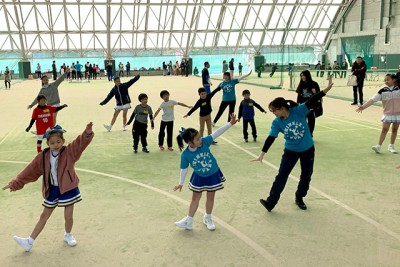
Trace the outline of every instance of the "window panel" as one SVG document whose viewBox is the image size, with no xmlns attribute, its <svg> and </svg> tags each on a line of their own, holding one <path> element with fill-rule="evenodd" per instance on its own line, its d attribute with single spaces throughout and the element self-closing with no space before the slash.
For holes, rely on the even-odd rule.
<svg viewBox="0 0 400 267">
<path fill-rule="evenodd" d="M 65 49 L 67 48 L 66 35 L 64 34 L 54 34 L 54 45 L 55 43 L 54 47 L 56 50 L 59 49 Z"/>
<path fill-rule="evenodd" d="M 132 42 L 133 38 L 132 34 L 121 34 L 121 38 L 120 41 L 121 45 L 121 49 L 131 49 L 132 47 Z"/>
<path fill-rule="evenodd" d="M 107 46 L 107 35 L 105 34 L 96 34 L 95 47 L 97 49 L 99 49 L 103 47 L 106 48 Z"/>
<path fill-rule="evenodd" d="M 144 48 L 144 34 L 140 33 L 134 36 L 134 41 L 135 49 Z"/>
<path fill-rule="evenodd" d="M 272 34 L 268 32 L 267 32 L 264 39 L 263 44 L 264 46 L 268 46 L 272 44 Z"/>
<path fill-rule="evenodd" d="M 231 46 L 236 46 L 237 44 L 237 43 L 239 36 L 239 32 L 231 32 L 229 36 L 229 38 L 228 45 Z"/>
<path fill-rule="evenodd" d="M 56 8 L 57 6 L 52 6 L 52 12 L 53 26 L 53 30 L 59 31 L 57 30 L 64 31 L 65 31 L 65 23 L 64 10 L 62 6 L 60 6 L 57 8 Z"/>
<path fill-rule="evenodd" d="M 292 45 L 294 40 L 295 32 L 291 31 L 287 33 L 287 36 L 285 41 L 285 45 Z"/>
<path fill-rule="evenodd" d="M 275 32 L 275 34 L 273 38 L 273 45 L 280 45 L 282 40 L 283 34 L 283 32 L 282 31 L 279 31 Z"/>
<path fill-rule="evenodd" d="M 48 50 L 52 49 L 52 43 L 50 34 L 41 34 L 39 35 L 40 37 L 40 41 L 42 49 L 43 50 Z M 78 47 L 80 47 L 79 45 L 78 43 Z"/>
<path fill-rule="evenodd" d="M 182 35 L 182 33 L 173 33 L 171 36 L 171 48 L 180 48 L 181 46 L 180 42 Z"/>
<path fill-rule="evenodd" d="M 205 46 L 208 47 L 212 47 L 213 45 L 214 38 L 215 34 L 214 32 L 210 32 L 206 34 L 205 42 Z"/>
<path fill-rule="evenodd" d="M 93 34 L 82 34 L 82 48 L 85 49 L 93 49 L 94 47 L 94 41 Z"/>
<path fill-rule="evenodd" d="M 217 22 L 219 18 L 221 10 L 221 6 L 212 6 L 212 10 L 209 22 L 209 29 L 216 29 L 217 26 Z"/>
<path fill-rule="evenodd" d="M 158 6 L 153 6 L 151 7 L 150 7 L 149 11 L 147 15 L 148 15 L 148 30 L 158 30 L 159 26 L 159 22 L 158 20 L 160 9 L 160 7 Z"/>
<path fill-rule="evenodd" d="M 114 31 L 118 30 L 117 31 L 121 29 L 121 13 L 122 9 L 121 6 L 111 6 L 110 11 L 110 18 L 111 30 Z"/>
<path fill-rule="evenodd" d="M 204 45 L 206 34 L 204 33 L 197 33 L 196 36 L 194 47 L 203 47 Z"/>
<path fill-rule="evenodd" d="M 23 24 L 24 30 L 29 31 L 35 31 L 37 30 L 37 26 L 36 22 L 34 9 L 33 6 L 27 5 L 22 5 L 21 8 L 21 19 L 23 19 Z M 0 24 L 1 25 L 6 25 L 4 24 Z"/>
<path fill-rule="evenodd" d="M 27 49 L 31 49 L 33 50 L 37 49 L 37 51 L 40 47 L 39 46 L 39 38 L 37 34 L 25 34 L 25 46 Z M 0 41 L 0 46 L 1 44 L 1 39 Z"/>
<path fill-rule="evenodd" d="M 123 6 L 121 10 L 121 18 L 117 18 L 120 19 L 122 18 L 122 24 L 120 24 L 120 29 L 123 30 L 127 30 L 125 31 L 132 30 L 133 28 L 133 20 L 134 8 L 135 7 L 126 5 L 127 6 Z M 104 12 L 103 14 L 105 14 Z"/>
<path fill-rule="evenodd" d="M 155 33 L 148 33 L 147 35 L 146 48 L 154 48 L 158 47 L 157 42 L 157 34 Z"/>
<path fill-rule="evenodd" d="M 79 20 L 77 15 L 79 11 L 77 6 L 68 6 L 67 11 L 67 18 L 68 30 L 71 31 L 75 31 L 79 30 L 79 25 L 78 27 Z"/>
<path fill-rule="evenodd" d="M 70 49 L 80 49 L 81 47 L 80 38 L 80 34 L 70 34 L 68 35 L 69 39 L 69 43 Z"/>
<path fill-rule="evenodd" d="M 101 15 L 102 14 L 106 14 L 106 6 L 103 6 L 99 5 L 98 7 L 97 5 L 94 11 L 94 30 L 106 30 L 106 18 Z"/>
<path fill-rule="evenodd" d="M 306 31 L 297 31 L 297 33 L 293 43 L 295 45 L 302 45 L 304 41 L 304 39 L 306 35 Z"/>
<path fill-rule="evenodd" d="M 218 44 L 217 45 L 222 47 L 226 47 L 227 45 L 228 33 L 226 32 L 221 32 L 219 36 Z"/>
</svg>

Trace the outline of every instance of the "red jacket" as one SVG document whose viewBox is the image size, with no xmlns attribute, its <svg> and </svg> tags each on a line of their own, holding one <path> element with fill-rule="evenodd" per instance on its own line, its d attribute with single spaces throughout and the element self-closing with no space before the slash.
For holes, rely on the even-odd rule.
<svg viewBox="0 0 400 267">
<path fill-rule="evenodd" d="M 93 139 L 95 133 L 88 135 L 85 131 L 69 144 L 67 146 L 63 146 L 60 151 L 58 162 L 57 174 L 60 192 L 62 194 L 77 187 L 79 183 L 79 179 L 75 171 L 74 166 L 75 162 L 79 160 L 80 156 Z M 43 197 L 46 198 L 49 196 L 50 180 L 50 149 L 46 149 L 40 153 L 9 183 L 10 187 L 13 191 L 22 189 L 25 184 L 37 181 L 40 176 L 43 176 L 42 191 Z"/>
</svg>

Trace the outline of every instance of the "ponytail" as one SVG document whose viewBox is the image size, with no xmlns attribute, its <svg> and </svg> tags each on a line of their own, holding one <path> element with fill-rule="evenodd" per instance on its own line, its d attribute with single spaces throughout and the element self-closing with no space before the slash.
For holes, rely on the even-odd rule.
<svg viewBox="0 0 400 267">
<path fill-rule="evenodd" d="M 280 109 L 283 107 L 287 109 L 292 108 L 297 106 L 299 105 L 295 102 L 291 100 L 287 100 L 282 97 L 277 97 L 279 98 L 276 98 L 272 101 L 270 102 L 269 106 L 268 106 L 270 110 L 276 109 Z"/>
<path fill-rule="evenodd" d="M 198 131 L 192 128 L 188 128 L 186 129 L 182 127 L 181 130 L 180 132 L 179 130 L 179 134 L 176 138 L 178 146 L 181 152 L 184 148 L 184 142 L 187 143 L 192 142 L 194 138 L 198 133 Z"/>
</svg>

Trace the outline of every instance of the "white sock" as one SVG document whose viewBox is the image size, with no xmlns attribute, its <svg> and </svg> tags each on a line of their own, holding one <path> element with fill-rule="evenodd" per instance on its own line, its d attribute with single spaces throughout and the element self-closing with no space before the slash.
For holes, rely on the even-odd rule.
<svg viewBox="0 0 400 267">
<path fill-rule="evenodd" d="M 187 218 L 187 221 L 192 222 L 193 218 L 194 217 L 189 216 L 185 217 Z"/>
<path fill-rule="evenodd" d="M 28 239 L 28 243 L 31 245 L 33 245 L 33 244 L 35 240 L 33 238 L 29 237 Z"/>
<path fill-rule="evenodd" d="M 205 213 L 205 217 L 210 218 L 212 217 L 211 214 L 209 214 Z"/>
</svg>

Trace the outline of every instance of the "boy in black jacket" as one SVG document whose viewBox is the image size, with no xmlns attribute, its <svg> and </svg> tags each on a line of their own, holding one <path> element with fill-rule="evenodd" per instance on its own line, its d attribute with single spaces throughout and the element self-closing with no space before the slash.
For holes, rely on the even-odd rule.
<svg viewBox="0 0 400 267">
<path fill-rule="evenodd" d="M 108 103 L 113 97 L 115 97 L 117 106 L 114 108 L 115 110 L 113 117 L 109 125 L 104 124 L 104 126 L 107 130 L 109 132 L 114 124 L 121 110 L 123 111 L 123 130 L 126 131 L 127 113 L 131 107 L 130 105 L 131 101 L 129 95 L 128 88 L 132 85 L 140 78 L 139 74 L 132 79 L 125 83 L 121 83 L 119 77 L 115 77 L 114 80 L 115 85 L 107 96 L 99 105 L 104 105 Z"/>
<path fill-rule="evenodd" d="M 255 123 L 254 118 L 255 115 L 254 110 L 254 106 L 258 108 L 261 112 L 266 113 L 266 111 L 258 104 L 254 101 L 255 100 L 250 99 L 250 91 L 245 89 L 242 93 L 242 94 L 244 98 L 240 104 L 239 108 L 238 121 L 243 117 L 243 134 L 245 142 L 248 142 L 248 125 L 249 123 L 252 129 L 252 134 L 254 142 L 258 141 L 257 140 L 257 132 Z"/>
<path fill-rule="evenodd" d="M 210 93 L 208 95 L 205 89 L 206 88 L 199 88 L 198 91 L 200 98 L 189 112 L 183 117 L 185 118 L 189 116 L 195 111 L 199 108 L 200 108 L 200 131 L 199 129 L 200 136 L 203 136 L 205 125 L 206 123 L 207 127 L 208 135 L 211 135 L 212 132 L 211 127 L 211 111 L 212 113 L 211 100 L 212 98 L 215 94 L 223 88 L 219 87 L 214 90 Z"/>
</svg>

